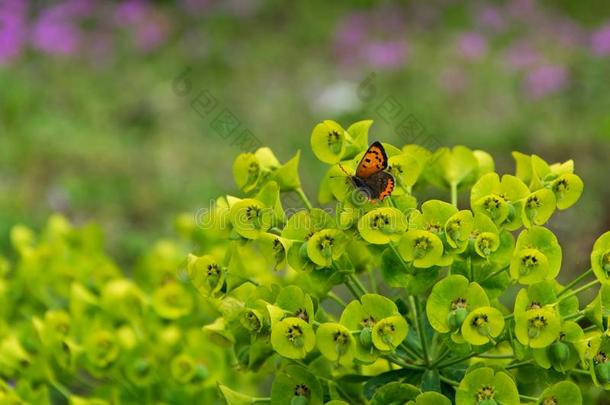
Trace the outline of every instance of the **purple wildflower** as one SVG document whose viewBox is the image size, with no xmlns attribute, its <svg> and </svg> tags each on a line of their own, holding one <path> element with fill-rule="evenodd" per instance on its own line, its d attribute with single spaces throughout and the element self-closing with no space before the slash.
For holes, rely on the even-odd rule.
<svg viewBox="0 0 610 405">
<path fill-rule="evenodd" d="M 487 43 L 486 38 L 482 35 L 478 33 L 471 32 L 469 33 L 464 33 L 458 38 L 457 45 L 463 57 L 470 60 L 477 60 L 482 58 L 485 54 L 487 50 Z"/>
<path fill-rule="evenodd" d="M 529 72 L 525 79 L 526 91 L 531 98 L 536 99 L 555 93 L 565 88 L 568 82 L 568 72 L 565 67 L 558 65 L 547 64 L 536 68 Z"/>
<path fill-rule="evenodd" d="M 0 9 L 0 64 L 7 63 L 18 58 L 21 53 L 26 37 L 25 8 L 13 4 L 7 1 Z"/>
<path fill-rule="evenodd" d="M 388 41 L 386 42 L 373 42 L 366 45 L 363 52 L 363 56 L 368 60 L 371 66 L 378 68 L 396 68 L 403 64 L 406 60 L 407 53 L 406 44 L 402 42 L 396 42 Z"/>
<path fill-rule="evenodd" d="M 595 55 L 601 56 L 605 56 L 610 55 L 610 23 L 608 23 L 592 34 L 591 41 L 592 50 Z"/>
<path fill-rule="evenodd" d="M 529 43 L 525 42 L 518 42 L 507 49 L 504 54 L 504 58 L 506 59 L 508 65 L 514 69 L 519 70 L 533 66 L 540 63 L 542 60 L 541 56 Z"/>
<path fill-rule="evenodd" d="M 36 48 L 44 52 L 52 54 L 67 55 L 74 54 L 79 50 L 81 41 L 81 34 L 80 30 L 70 16 L 63 15 L 55 6 L 43 11 L 32 29 L 31 38 L 32 45 Z"/>
<path fill-rule="evenodd" d="M 475 18 L 477 22 L 481 27 L 489 29 L 495 32 L 499 32 L 504 30 L 507 24 L 505 18 L 501 12 L 498 8 L 494 6 L 486 5 L 486 6 L 477 8 L 475 11 Z"/>
</svg>

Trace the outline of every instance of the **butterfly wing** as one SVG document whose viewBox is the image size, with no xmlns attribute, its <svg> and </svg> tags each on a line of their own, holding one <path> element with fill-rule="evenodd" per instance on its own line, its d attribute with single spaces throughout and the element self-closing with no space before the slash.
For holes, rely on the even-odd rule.
<svg viewBox="0 0 610 405">
<path fill-rule="evenodd" d="M 380 171 L 372 175 L 364 180 L 366 191 L 368 191 L 371 200 L 377 199 L 382 200 L 387 197 L 391 194 L 393 190 L 395 185 L 395 181 L 392 175 L 386 172 Z"/>
<path fill-rule="evenodd" d="M 370 145 L 368 149 L 362 158 L 356 170 L 356 176 L 365 179 L 370 177 L 374 174 L 382 171 L 388 167 L 388 161 L 386 153 L 381 143 L 377 141 Z"/>
</svg>

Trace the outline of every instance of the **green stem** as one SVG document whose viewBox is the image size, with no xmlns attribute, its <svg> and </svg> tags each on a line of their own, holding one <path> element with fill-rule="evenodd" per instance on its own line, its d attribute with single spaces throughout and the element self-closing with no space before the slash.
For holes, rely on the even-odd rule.
<svg viewBox="0 0 610 405">
<path fill-rule="evenodd" d="M 562 302 L 571 297 L 589 289 L 595 286 L 601 282 L 597 279 L 577 289 L 573 290 L 566 294 L 556 302 L 557 305 Z"/>
<path fill-rule="evenodd" d="M 434 368 L 447 357 L 450 353 L 449 349 L 447 348 L 446 347 L 444 351 L 439 354 L 437 358 L 430 364 L 430 368 L 432 369 Z"/>
<path fill-rule="evenodd" d="M 362 295 L 367 294 L 368 292 L 360 280 L 355 274 L 351 273 L 348 276 L 348 277 L 360 291 Z"/>
<path fill-rule="evenodd" d="M 486 277 L 486 278 L 479 282 L 479 284 L 485 283 L 485 282 L 498 275 L 504 272 L 509 268 L 507 267 L 505 267 L 503 268 L 493 272 Z"/>
<path fill-rule="evenodd" d="M 361 296 L 356 290 L 354 286 L 349 282 L 349 279 L 344 283 L 348 289 L 354 297 L 356 299 L 359 301 Z"/>
<path fill-rule="evenodd" d="M 473 357 L 477 356 L 477 353 L 471 353 L 471 354 L 455 359 L 449 361 L 445 363 L 440 364 L 437 368 L 444 368 L 458 364 L 467 360 Z"/>
<path fill-rule="evenodd" d="M 251 403 L 254 404 L 264 404 L 271 403 L 271 398 L 269 397 L 263 397 L 259 398 L 251 398 Z"/>
<path fill-rule="evenodd" d="M 457 183 L 455 182 L 451 182 L 451 202 L 457 209 L 458 207 L 458 202 Z"/>
<path fill-rule="evenodd" d="M 592 268 L 590 268 L 575 279 L 569 283 L 559 292 L 557 296 L 558 298 L 560 297 L 569 291 L 569 290 L 591 274 L 593 273 L 593 272 Z"/>
<path fill-rule="evenodd" d="M 481 354 L 476 357 L 487 359 L 513 359 L 514 357 L 514 355 L 503 355 L 485 354 Z"/>
<path fill-rule="evenodd" d="M 331 291 L 330 290 L 327 294 L 327 297 L 338 304 L 342 307 L 345 308 L 347 304 L 346 303 L 344 300 L 333 292 Z"/>
<path fill-rule="evenodd" d="M 409 267 L 400 254 L 397 249 L 391 241 L 389 244 L 389 245 L 395 254 L 399 259 L 403 267 L 406 271 L 409 271 Z"/>
<path fill-rule="evenodd" d="M 581 375 L 585 375 L 590 377 L 591 375 L 589 371 L 580 369 L 571 369 L 573 370 L 568 370 L 572 373 L 580 374 Z"/>
<path fill-rule="evenodd" d="M 599 329 L 597 325 L 591 325 L 583 329 L 583 332 L 588 332 Z"/>
<path fill-rule="evenodd" d="M 295 190 L 295 191 L 302 201 L 306 207 L 306 208 L 310 210 L 314 207 L 313 206 L 308 198 L 305 194 L 303 189 L 300 187 L 296 189 Z"/>
<path fill-rule="evenodd" d="M 457 387 L 459 386 L 459 382 L 456 381 L 448 378 L 441 375 L 440 374 L 440 379 L 441 381 L 446 383 L 452 386 Z"/>
<path fill-rule="evenodd" d="M 524 401 L 531 401 L 536 402 L 540 399 L 539 398 L 525 395 L 519 394 L 520 399 Z"/>
<path fill-rule="evenodd" d="M 69 399 L 72 395 L 70 391 L 63 385 L 54 379 L 50 379 L 49 381 L 52 386 L 66 398 Z"/>
<path fill-rule="evenodd" d="M 374 273 L 371 271 L 369 271 L 368 274 L 370 287 L 371 289 L 374 293 L 378 293 L 377 284 Z"/>
<path fill-rule="evenodd" d="M 422 354 L 418 353 L 414 348 L 410 346 L 404 341 L 399 345 L 406 353 L 411 355 L 414 359 L 422 359 L 423 361 Z"/>
<path fill-rule="evenodd" d="M 505 365 L 505 369 L 509 369 L 516 368 L 528 365 L 530 365 L 532 361 L 530 360 L 525 361 L 516 363 L 514 363 L 510 364 L 506 366 Z"/>
<path fill-rule="evenodd" d="M 424 367 L 413 364 L 410 364 L 400 359 L 390 355 L 386 356 L 384 356 L 387 360 L 406 369 L 422 371 L 427 369 Z"/>
<path fill-rule="evenodd" d="M 580 310 L 575 313 L 564 317 L 564 320 L 572 320 L 576 321 L 582 319 L 585 315 L 585 310 Z"/>
<path fill-rule="evenodd" d="M 419 334 L 423 355 L 425 363 L 429 366 L 430 360 L 428 353 L 428 349 L 427 345 L 428 343 L 425 334 L 425 329 L 424 329 L 422 313 L 419 301 L 412 296 L 408 297 L 412 303 L 414 310 L 414 315 L 416 319 L 418 327 L 417 327 Z"/>
</svg>

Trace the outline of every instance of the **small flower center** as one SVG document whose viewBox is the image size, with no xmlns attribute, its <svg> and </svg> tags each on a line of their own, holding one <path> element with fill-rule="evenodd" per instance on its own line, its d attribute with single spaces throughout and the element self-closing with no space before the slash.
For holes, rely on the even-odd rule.
<svg viewBox="0 0 610 405">
<path fill-rule="evenodd" d="M 554 186 L 554 191 L 561 194 L 568 190 L 569 187 L 566 179 L 562 179 L 558 181 L 557 181 L 555 185 Z"/>
<path fill-rule="evenodd" d="M 336 154 L 340 152 L 341 148 L 341 141 L 339 132 L 336 130 L 331 130 L 328 134 L 327 143 L 332 152 Z"/>
<path fill-rule="evenodd" d="M 309 316 L 307 312 L 304 308 L 298 308 L 295 313 L 295 317 L 299 318 L 305 321 L 305 322 L 309 322 Z"/>
<path fill-rule="evenodd" d="M 487 385 L 483 385 L 479 390 L 476 395 L 478 401 L 488 400 L 489 399 L 493 399 L 493 398 L 495 394 L 494 387 Z"/>
<path fill-rule="evenodd" d="M 371 315 L 370 317 L 363 319 L 361 323 L 363 327 L 367 328 L 371 328 L 375 325 L 376 321 Z"/>
<path fill-rule="evenodd" d="M 260 212 L 260 208 L 254 205 L 253 205 L 246 207 L 246 216 L 249 221 L 251 221 L 259 217 Z"/>
<path fill-rule="evenodd" d="M 541 205 L 541 203 L 538 197 L 539 196 L 533 196 L 529 197 L 526 204 L 528 209 L 535 209 L 540 207 Z"/>
<path fill-rule="evenodd" d="M 481 335 L 485 336 L 489 335 L 490 331 L 490 329 L 488 323 L 489 322 L 488 317 L 486 314 L 480 314 L 482 315 L 477 315 L 472 318 L 471 324 Z"/>
<path fill-rule="evenodd" d="M 556 397 L 552 396 L 550 397 L 544 398 L 542 402 L 542 405 L 556 405 L 559 403 Z"/>
<path fill-rule="evenodd" d="M 294 391 L 294 395 L 296 396 L 300 396 L 309 397 L 310 395 L 310 390 L 308 386 L 304 384 L 299 384 L 295 386 Z"/>
<path fill-rule="evenodd" d="M 388 217 L 384 215 L 377 214 L 372 218 L 371 223 L 371 228 L 374 229 L 383 229 L 387 224 L 388 226 L 390 222 Z"/>
<path fill-rule="evenodd" d="M 431 243 L 429 239 L 424 236 L 422 236 L 415 239 L 414 248 L 415 246 L 415 253 L 414 251 L 415 258 L 422 258 L 426 253 L 430 247 Z"/>
<path fill-rule="evenodd" d="M 303 332 L 300 326 L 295 324 L 296 325 L 292 325 L 287 329 L 286 334 L 287 339 L 291 342 L 294 346 L 299 347 L 303 346 Z"/>
<path fill-rule="evenodd" d="M 530 338 L 534 338 L 538 337 L 542 330 L 546 327 L 548 323 L 545 317 L 540 315 L 538 315 L 528 320 L 528 333 Z"/>
<path fill-rule="evenodd" d="M 610 362 L 610 358 L 605 352 L 601 351 L 599 351 L 594 357 L 593 359 L 595 363 L 595 364 L 599 364 L 606 363 Z"/>
<path fill-rule="evenodd" d="M 467 301 L 465 298 L 459 297 L 461 298 L 458 298 L 451 303 L 451 309 L 453 310 L 462 309 L 466 309 L 467 305 Z"/>
<path fill-rule="evenodd" d="M 605 272 L 610 274 L 610 250 L 604 253 L 601 261 L 602 267 L 603 268 Z"/>
<path fill-rule="evenodd" d="M 529 309 L 538 309 L 542 308 L 542 306 L 539 302 L 535 301 L 533 301 L 528 308 Z"/>
</svg>

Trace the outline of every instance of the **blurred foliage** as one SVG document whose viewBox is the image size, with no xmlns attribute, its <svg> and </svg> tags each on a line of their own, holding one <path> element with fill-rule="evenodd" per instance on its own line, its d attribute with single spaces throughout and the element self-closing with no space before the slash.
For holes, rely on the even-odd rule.
<svg viewBox="0 0 610 405">
<path fill-rule="evenodd" d="M 404 139 L 405 131 L 398 128 L 407 116 L 416 120 L 420 132 L 442 146 L 461 144 L 505 157 L 507 149 L 539 154 L 550 161 L 578 160 L 587 189 L 577 209 L 548 224 L 561 238 L 574 234 L 566 256 L 577 258 L 590 249 L 594 236 L 610 224 L 602 202 L 610 196 L 605 177 L 610 135 L 608 86 L 610 9 L 606 2 L 537 2 L 524 0 L 458 3 L 449 1 L 415 2 L 370 1 L 296 2 L 287 7 L 276 1 L 142 1 L 104 2 L 73 0 L 41 3 L 6 0 L 0 12 L 2 21 L 20 21 L 29 37 L 20 40 L 14 24 L 4 24 L 0 36 L 14 39 L 12 49 L 0 48 L 0 242 L 8 247 L 8 229 L 17 221 L 39 228 L 51 211 L 60 211 L 79 224 L 95 217 L 109 234 L 109 246 L 121 262 L 132 263 L 142 248 L 167 231 L 176 212 L 193 212 L 210 205 L 210 196 L 230 191 L 231 159 L 242 150 L 233 137 L 222 138 L 211 124 L 217 113 L 226 108 L 264 144 L 272 146 L 283 162 L 297 149 L 308 150 L 308 131 L 295 132 L 331 116 L 343 124 L 364 116 L 376 121 L 375 137 L 388 143 L 420 142 L 424 139 Z M 304 189 L 311 192 L 323 174 L 309 151 L 301 155 Z M 219 102 L 213 114 L 202 117 L 190 103 L 204 89 Z M 188 68 L 191 92 L 182 97 L 173 90 L 172 82 Z M 508 158 L 497 162 L 498 170 L 510 171 L 512 164 Z M 583 267 L 574 259 L 567 267 Z"/>
</svg>

